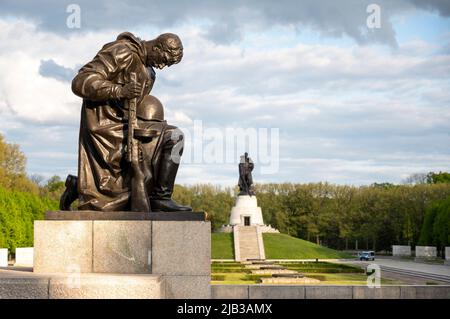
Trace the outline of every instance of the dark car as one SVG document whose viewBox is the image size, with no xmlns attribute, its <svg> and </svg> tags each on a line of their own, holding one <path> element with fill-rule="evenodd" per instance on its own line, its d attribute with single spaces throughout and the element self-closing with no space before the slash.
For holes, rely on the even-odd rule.
<svg viewBox="0 0 450 319">
<path fill-rule="evenodd" d="M 375 260 L 375 252 L 373 251 L 364 251 L 360 253 L 359 254 L 359 260 L 362 261 L 371 261 Z"/>
</svg>

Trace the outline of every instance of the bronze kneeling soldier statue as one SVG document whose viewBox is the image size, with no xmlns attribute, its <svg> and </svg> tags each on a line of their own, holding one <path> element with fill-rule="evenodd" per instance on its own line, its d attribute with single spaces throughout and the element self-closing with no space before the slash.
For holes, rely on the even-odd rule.
<svg viewBox="0 0 450 319">
<path fill-rule="evenodd" d="M 183 55 L 183 47 L 180 39 L 175 34 L 165 33 L 150 41 L 143 41 L 130 33 L 126 32 L 119 35 L 116 41 L 106 44 L 89 63 L 82 67 L 72 83 L 72 89 L 75 94 L 83 98 L 80 126 L 78 176 L 69 175 L 66 181 L 66 190 L 61 198 L 60 209 L 69 210 L 72 203 L 77 199 L 79 200 L 78 210 L 117 211 L 192 211 L 190 207 L 180 205 L 171 199 L 180 158 L 183 150 L 183 135 L 177 127 L 168 125 L 164 118 L 164 110 L 160 100 L 149 94 L 153 86 L 156 76 L 154 68 L 160 69 L 180 62 Z"/>
</svg>

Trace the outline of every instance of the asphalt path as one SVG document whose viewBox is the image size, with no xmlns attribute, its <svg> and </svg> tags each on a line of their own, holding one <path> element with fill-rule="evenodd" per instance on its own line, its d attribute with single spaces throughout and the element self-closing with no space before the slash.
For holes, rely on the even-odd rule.
<svg viewBox="0 0 450 319">
<path fill-rule="evenodd" d="M 430 263 L 417 262 L 410 260 L 398 259 L 382 257 L 376 257 L 375 261 L 366 261 L 352 260 L 338 261 L 341 263 L 347 263 L 364 268 L 371 264 L 380 266 L 381 276 L 383 278 L 397 280 L 410 284 L 426 284 L 431 282 L 441 284 L 450 284 L 450 266 Z"/>
</svg>

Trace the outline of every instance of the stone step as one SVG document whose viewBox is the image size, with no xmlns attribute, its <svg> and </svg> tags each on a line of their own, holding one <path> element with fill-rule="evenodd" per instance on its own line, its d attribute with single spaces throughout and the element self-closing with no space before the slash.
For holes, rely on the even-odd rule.
<svg viewBox="0 0 450 319">
<path fill-rule="evenodd" d="M 251 249 L 241 249 L 241 253 L 250 253 L 254 252 L 256 254 L 254 255 L 258 257 L 255 258 L 259 257 L 259 254 L 258 250 L 256 250 L 254 249 L 258 247 L 255 247 Z"/>
<path fill-rule="evenodd" d="M 259 270 L 260 269 L 263 270 L 278 269 L 286 269 L 282 266 L 278 265 L 266 265 L 264 266 L 260 266 Z"/>
<path fill-rule="evenodd" d="M 250 260 L 248 259 L 258 260 L 261 258 L 259 250 L 258 230 L 256 226 L 237 226 L 236 230 L 238 234 L 239 241 L 237 244 L 239 248 L 240 252 L 240 260 Z"/>
<path fill-rule="evenodd" d="M 285 269 L 284 267 L 277 265 L 263 264 L 259 265 L 251 264 L 247 264 L 249 265 L 245 265 L 245 268 L 250 269 L 259 269 L 263 270 L 268 269 Z"/>
<path fill-rule="evenodd" d="M 273 274 L 272 277 L 279 278 L 303 278 L 304 276 L 303 274 L 299 273 L 292 274 L 284 273 L 281 273 L 277 274 Z"/>
<path fill-rule="evenodd" d="M 320 280 L 313 278 L 304 277 L 302 278 L 275 278 L 271 277 L 273 278 L 261 278 L 261 283 L 264 284 L 316 284 L 320 283 Z"/>
<path fill-rule="evenodd" d="M 0 273 L 0 299 L 126 299 L 130 298 L 135 299 L 159 299 L 167 297 L 165 294 L 165 285 L 163 276 L 155 275 L 111 274 L 83 273 L 79 273 L 74 276 L 74 273 L 45 274 L 27 273 L 21 274 L 17 271 L 11 277 L 7 276 L 9 271 L 5 270 Z"/>
<path fill-rule="evenodd" d="M 298 274 L 298 272 L 292 270 L 282 269 L 272 269 L 270 270 L 252 270 L 251 272 L 252 274 L 261 275 L 265 275 L 282 274 Z"/>
</svg>

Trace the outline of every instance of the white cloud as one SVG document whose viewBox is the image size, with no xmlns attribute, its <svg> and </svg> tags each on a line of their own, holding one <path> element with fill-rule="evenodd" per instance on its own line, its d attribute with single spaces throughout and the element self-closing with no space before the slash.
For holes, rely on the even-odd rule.
<svg viewBox="0 0 450 319">
<path fill-rule="evenodd" d="M 152 93 L 160 98 L 166 108 L 166 117 L 171 124 L 190 128 L 195 120 L 203 120 L 204 127 L 279 127 L 281 140 L 280 151 L 280 171 L 274 175 L 261 175 L 255 171 L 256 181 L 298 181 L 303 182 L 324 180 L 359 184 L 385 180 L 399 182 L 405 175 L 418 171 L 445 170 L 450 154 L 448 147 L 450 141 L 448 126 L 450 119 L 448 83 L 450 79 L 450 53 L 440 50 L 443 44 L 429 42 L 422 39 L 400 44 L 396 52 L 377 46 L 341 46 L 326 43 L 314 44 L 303 43 L 294 30 L 287 28 L 280 39 L 263 32 L 257 37 L 226 45 L 218 45 L 205 38 L 203 30 L 196 25 L 176 27 L 172 31 L 180 34 L 185 46 L 185 56 L 182 63 L 158 72 L 156 83 Z M 121 31 L 78 33 L 62 36 L 36 28 L 34 24 L 21 20 L 12 21 L 0 20 L 0 111 L 2 118 L 1 130 L 9 139 L 21 144 L 28 155 L 30 173 L 63 174 L 76 171 L 77 137 L 81 100 L 72 94 L 69 84 L 38 74 L 41 60 L 51 60 L 66 68 L 73 68 L 90 60 L 104 43 L 111 41 Z M 179 183 L 211 182 L 232 185 L 236 183 L 236 164 L 212 165 L 186 164 L 180 170 Z M 136 34 L 143 38 L 152 37 L 156 34 Z M 269 38 L 272 46 L 267 46 Z"/>
<path fill-rule="evenodd" d="M 216 43 L 228 44 L 243 39 L 248 31 L 270 30 L 274 26 L 288 26 L 298 30 L 311 29 L 327 37 L 338 37 L 346 36 L 361 44 L 377 42 L 388 44 L 393 47 L 397 45 L 396 35 L 391 21 L 400 13 L 416 9 L 438 12 L 442 17 L 450 16 L 450 6 L 447 1 L 437 0 L 400 0 L 396 1 L 380 0 L 376 2 L 381 8 L 381 18 L 382 28 L 369 30 L 366 25 L 368 14 L 366 10 L 373 0 L 302 0 L 285 0 L 281 2 L 269 0 L 241 0 L 215 1 L 193 0 L 188 2 L 181 0 L 166 1 L 162 0 L 135 0 L 131 1 L 121 0 L 105 0 L 101 1 L 79 0 L 75 3 L 81 7 L 81 23 L 83 30 L 98 31 L 118 28 L 127 29 L 131 27 L 151 25 L 163 29 L 199 21 L 203 22 L 204 28 L 202 32 L 208 39 Z M 16 16 L 25 17 L 39 24 L 39 28 L 62 34 L 71 34 L 74 30 L 67 28 L 66 21 L 69 14 L 65 10 L 72 0 L 53 0 L 43 1 L 22 0 L 19 6 L 16 0 L 2 0 L 0 16 Z"/>
</svg>

